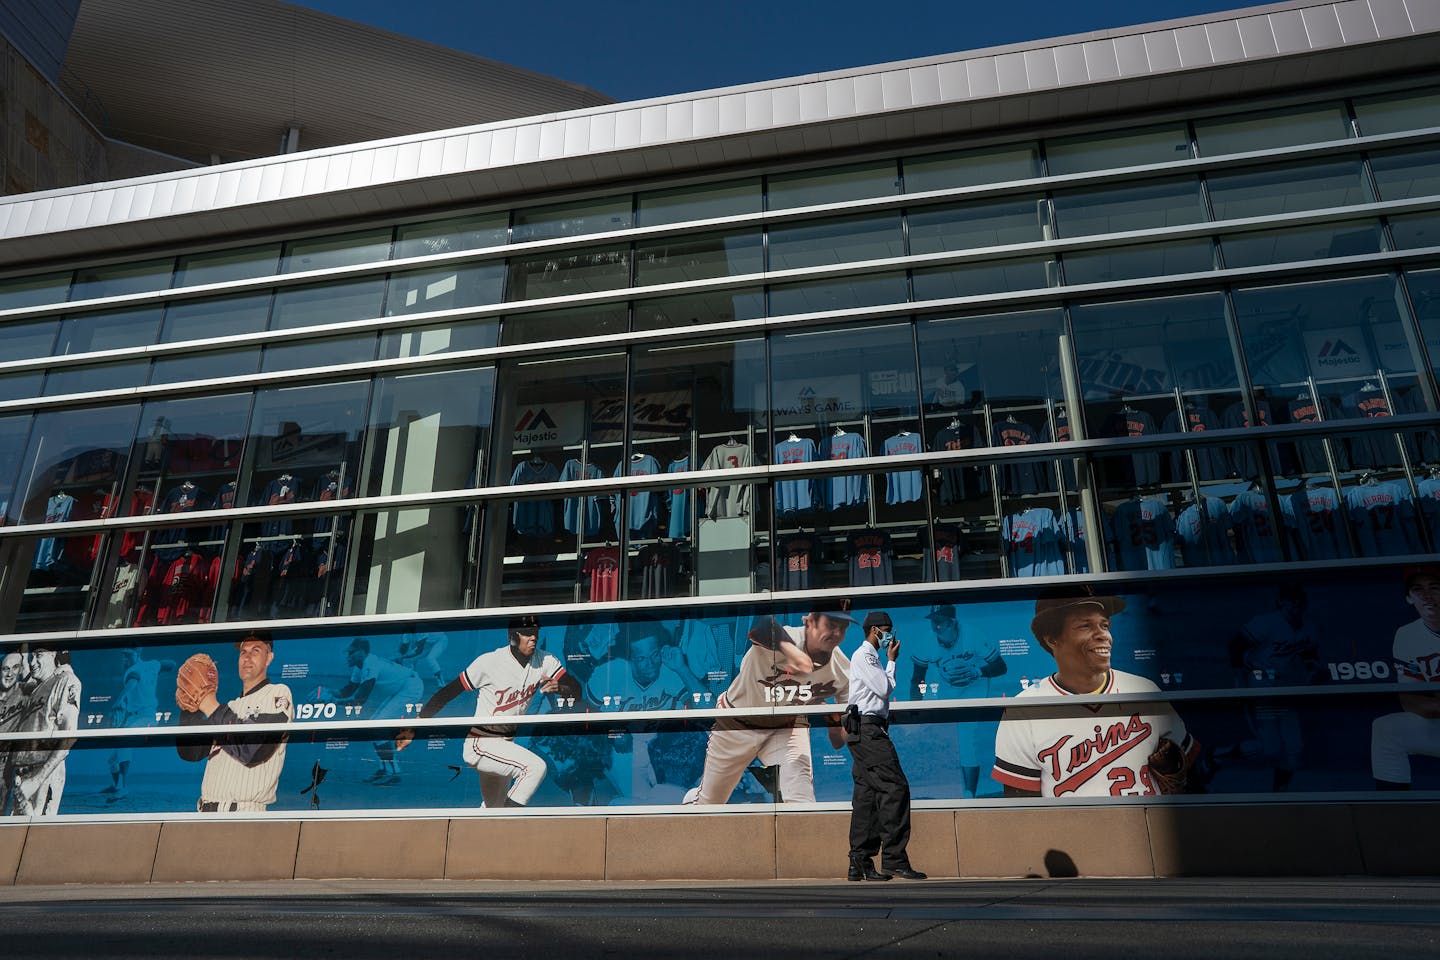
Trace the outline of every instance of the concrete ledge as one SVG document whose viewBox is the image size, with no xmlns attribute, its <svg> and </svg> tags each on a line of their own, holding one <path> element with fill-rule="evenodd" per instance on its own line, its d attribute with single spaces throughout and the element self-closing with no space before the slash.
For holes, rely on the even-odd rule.
<svg viewBox="0 0 1440 960">
<path fill-rule="evenodd" d="M 163 824 L 151 878 L 157 882 L 186 881 L 228 881 L 292 879 L 294 873 L 301 826 L 299 822 L 267 822 L 184 821 Z M 203 859 L 196 856 L 203 851 Z"/>
<path fill-rule="evenodd" d="M 382 879 L 428 879 L 444 877 L 448 820 L 317 821 L 302 822 L 294 865 L 294 878 L 301 879 L 365 878 Z"/>
<path fill-rule="evenodd" d="M 103 824 L 31 824 L 15 879 L 16 884 L 96 883 L 144 883 L 151 879 L 160 831 L 159 823 L 107 823 Z"/>
<path fill-rule="evenodd" d="M 689 815 L 612 817 L 607 822 L 606 853 L 606 880 L 710 879 L 772 879 L 776 877 L 776 816 L 739 814 L 710 816 Z"/>
<path fill-rule="evenodd" d="M 958 875 L 970 877 L 1118 877 L 1151 876 L 1154 872 L 1143 807 L 1052 808 L 955 811 L 955 828 L 959 862 Z"/>
<path fill-rule="evenodd" d="M 1149 808 L 1147 816 L 1157 876 L 1204 876 L 1224 874 L 1251 876 L 1286 876 L 1360 874 L 1365 869 L 1351 806 L 1257 804 L 1250 806 L 1182 806 Z M 1388 805 L 1375 813 L 1394 817 L 1394 809 Z"/>
<path fill-rule="evenodd" d="M 599 817 L 589 818 L 519 818 L 458 820 L 450 821 L 444 875 L 447 879 L 602 880 L 606 878 L 606 819 Z"/>
<path fill-rule="evenodd" d="M 0 826 L 0 885 L 14 885 L 28 828 L 22 825 Z"/>
<path fill-rule="evenodd" d="M 837 813 L 789 814 L 777 816 L 775 828 L 776 854 L 776 876 L 783 879 L 837 878 L 844 876 L 848 863 L 850 814 Z M 936 877 L 958 877 L 954 816 L 952 811 L 921 810 L 913 812 L 911 839 L 907 850 L 913 867 Z"/>
<path fill-rule="evenodd" d="M 1434 823 L 1437 813 L 1434 805 L 1385 803 L 1376 805 L 1358 804 L 1350 808 L 1363 862 L 1363 874 L 1383 876 L 1433 876 L 1440 868 L 1440 831 L 1419 825 Z"/>
</svg>

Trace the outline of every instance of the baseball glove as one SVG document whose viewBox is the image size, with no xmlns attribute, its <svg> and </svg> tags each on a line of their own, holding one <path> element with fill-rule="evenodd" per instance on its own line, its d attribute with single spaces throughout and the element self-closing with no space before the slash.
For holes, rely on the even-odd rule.
<svg viewBox="0 0 1440 960">
<path fill-rule="evenodd" d="M 963 658 L 955 657 L 941 664 L 941 673 L 945 680 L 954 687 L 962 687 L 970 685 L 981 677 L 980 668 L 975 665 L 971 658 Z"/>
<path fill-rule="evenodd" d="M 203 700 L 209 695 L 214 695 L 218 689 L 218 671 L 214 662 L 207 654 L 197 653 L 185 661 L 177 672 L 176 692 L 175 697 L 177 706 L 183 711 L 190 712 L 198 711 Z"/>
<path fill-rule="evenodd" d="M 1147 762 L 1153 787 L 1161 794 L 1177 794 L 1186 792 L 1187 784 L 1187 773 L 1184 755 L 1179 746 L 1167 737 L 1161 737 L 1158 746 L 1149 756 Z"/>
</svg>

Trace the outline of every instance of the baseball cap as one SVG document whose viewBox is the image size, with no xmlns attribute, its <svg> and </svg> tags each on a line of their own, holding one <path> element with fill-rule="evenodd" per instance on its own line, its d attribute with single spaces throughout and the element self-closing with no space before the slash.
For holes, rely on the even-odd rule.
<svg viewBox="0 0 1440 960">
<path fill-rule="evenodd" d="M 877 626 L 889 629 L 893 629 L 893 621 L 888 613 L 881 611 L 873 611 L 867 614 L 863 623 L 863 630 L 868 633 L 871 628 Z"/>
<path fill-rule="evenodd" d="M 854 624 L 858 624 L 851 611 L 851 601 L 846 598 L 834 600 L 823 600 L 816 603 L 812 608 L 812 613 L 819 613 L 830 618 Z"/>
<path fill-rule="evenodd" d="M 1432 564 L 1422 564 L 1404 567 L 1403 574 L 1405 587 L 1407 591 L 1411 588 L 1413 580 L 1423 576 L 1430 577 L 1440 580 L 1440 565 Z"/>
<path fill-rule="evenodd" d="M 1127 602 L 1121 597 L 1097 595 L 1089 585 L 1077 585 L 1051 588 L 1043 592 L 1036 600 L 1034 616 L 1031 625 L 1031 631 L 1038 639 L 1044 625 L 1074 609 L 1093 606 L 1098 607 L 1109 617 L 1126 610 Z"/>
<path fill-rule="evenodd" d="M 511 618 L 508 624 L 509 631 L 536 631 L 540 628 L 540 623 L 537 617 L 533 615 L 522 615 Z"/>
<path fill-rule="evenodd" d="M 273 651 L 274 647 L 273 639 L 268 631 L 251 631 L 235 642 L 234 646 L 237 650 L 241 648 L 242 644 L 248 640 L 253 640 L 263 643 Z M 368 642 L 364 648 L 368 650 Z"/>
<path fill-rule="evenodd" d="M 368 653 L 371 649 L 369 641 L 364 638 L 354 638 L 346 649 L 346 653 L 357 651 Z"/>
<path fill-rule="evenodd" d="M 938 620 L 956 620 L 957 616 L 955 606 L 947 603 L 942 605 L 934 606 L 925 618 L 933 623 Z"/>
</svg>

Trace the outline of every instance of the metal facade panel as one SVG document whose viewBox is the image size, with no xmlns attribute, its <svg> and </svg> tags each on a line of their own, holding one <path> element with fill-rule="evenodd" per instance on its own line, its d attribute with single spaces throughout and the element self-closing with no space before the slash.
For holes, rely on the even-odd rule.
<svg viewBox="0 0 1440 960">
<path fill-rule="evenodd" d="M 667 109 L 665 105 L 661 104 L 643 108 L 640 112 L 640 130 L 641 142 L 647 144 L 661 142 L 667 139 L 667 125 L 666 121 Z"/>
<path fill-rule="evenodd" d="M 1114 38 L 1115 52 L 1120 76 L 1127 77 L 1145 76 L 1151 72 L 1150 64 L 1143 37 L 1138 34 Z"/>
<path fill-rule="evenodd" d="M 909 72 L 904 70 L 891 70 L 880 74 L 882 101 L 882 108 L 886 110 L 896 110 L 908 107 L 912 104 Z"/>
<path fill-rule="evenodd" d="M 1386 38 L 1410 35 L 1412 31 L 1409 15 L 1405 8 L 1405 0 L 1369 0 L 1369 6 L 1379 37 Z"/>
<path fill-rule="evenodd" d="M 853 117 L 857 111 L 855 77 L 844 77 L 824 82 L 826 97 L 828 118 L 835 119 Z"/>
<path fill-rule="evenodd" d="M 744 100 L 744 108 L 745 128 L 749 130 L 764 129 L 770 129 L 773 125 L 772 92 L 763 90 L 746 93 Z"/>
<path fill-rule="evenodd" d="M 1233 21 L 1205 24 L 1205 30 L 1212 56 L 1217 63 L 1236 61 L 1246 57 L 1237 22 Z"/>
<path fill-rule="evenodd" d="M 1029 88 L 1033 90 L 1050 88 L 1060 84 L 1054 51 L 1050 49 L 1042 50 L 1026 51 L 1024 55 L 1026 75 Z"/>
<path fill-rule="evenodd" d="M 793 87 L 788 87 L 773 91 L 772 102 L 772 117 L 774 124 L 778 127 L 783 127 L 798 124 L 801 116 L 799 91 Z"/>
<path fill-rule="evenodd" d="M 1152 72 L 1161 72 L 1181 69 L 1181 60 L 1177 41 L 1173 31 L 1163 30 L 1144 34 L 1145 46 Z"/>
<path fill-rule="evenodd" d="M 1083 48 L 1079 43 L 1054 48 L 1058 77 L 1060 86 L 1072 86 L 1087 83 L 1089 79 Z"/>
<path fill-rule="evenodd" d="M 962 60 L 940 64 L 936 69 L 940 102 L 968 99 L 971 95 L 966 62 Z"/>
<path fill-rule="evenodd" d="M 1180 56 L 1181 65 L 1186 68 L 1210 65 L 1213 61 L 1209 40 L 1203 25 L 1181 27 L 1174 31 L 1176 41 Z"/>
<path fill-rule="evenodd" d="M 1298 53 L 1309 49 L 1310 43 L 1301 11 L 1294 9 L 1274 12 L 1269 17 L 1279 54 Z"/>
<path fill-rule="evenodd" d="M 984 56 L 966 60 L 966 69 L 971 99 L 994 97 L 999 92 L 995 61 L 995 57 Z"/>
<path fill-rule="evenodd" d="M 1120 73 L 1112 40 L 1106 39 L 1082 44 L 1088 76 L 1091 81 L 1119 79 Z"/>
<path fill-rule="evenodd" d="M 740 132 L 746 130 L 745 117 L 745 94 L 731 94 L 719 98 L 719 132 L 723 134 Z"/>
<path fill-rule="evenodd" d="M 1239 32 L 1246 57 L 1251 58 L 1271 56 L 1277 52 L 1275 38 L 1269 17 L 1257 16 L 1244 18 L 1237 21 Z"/>
<path fill-rule="evenodd" d="M 1430 0 L 1405 0 L 1405 5 L 1414 31 L 1435 31 L 1440 30 L 1440 4 Z"/>
<path fill-rule="evenodd" d="M 885 104 L 882 79 L 879 73 L 871 73 L 855 77 L 853 83 L 853 103 L 852 112 L 860 114 L 874 114 L 884 111 Z"/>
<path fill-rule="evenodd" d="M 1025 62 L 1024 52 L 1015 52 L 994 57 L 999 94 L 1025 93 L 1030 87 Z"/>
<path fill-rule="evenodd" d="M 1305 8 L 1300 11 L 1304 22 L 1311 49 L 1342 44 L 1344 39 L 1336 12 L 1332 4 Z"/>
<path fill-rule="evenodd" d="M 914 104 L 918 106 L 939 103 L 941 98 L 940 67 L 931 65 L 913 67 L 906 71 L 910 79 L 911 94 Z"/>
<path fill-rule="evenodd" d="M 1378 39 L 1379 36 L 1374 19 L 1366 0 L 1346 0 L 1335 5 L 1335 11 L 1340 24 L 1342 35 L 1347 43 L 1360 43 Z"/>
<path fill-rule="evenodd" d="M 665 121 L 666 127 L 672 139 L 687 139 L 691 137 L 693 132 L 693 104 L 688 101 L 667 104 Z"/>
</svg>

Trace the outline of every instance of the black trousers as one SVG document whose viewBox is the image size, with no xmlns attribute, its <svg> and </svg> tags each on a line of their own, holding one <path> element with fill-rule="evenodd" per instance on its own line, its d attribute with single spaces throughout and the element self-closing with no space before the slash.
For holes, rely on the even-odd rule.
<svg viewBox="0 0 1440 960">
<path fill-rule="evenodd" d="M 859 738 L 849 742 L 852 758 L 852 778 L 854 783 L 850 832 L 850 855 L 872 858 L 883 849 L 882 870 L 910 867 L 907 850 L 910 833 L 910 789 L 884 722 L 867 715 L 862 722 Z"/>
</svg>

